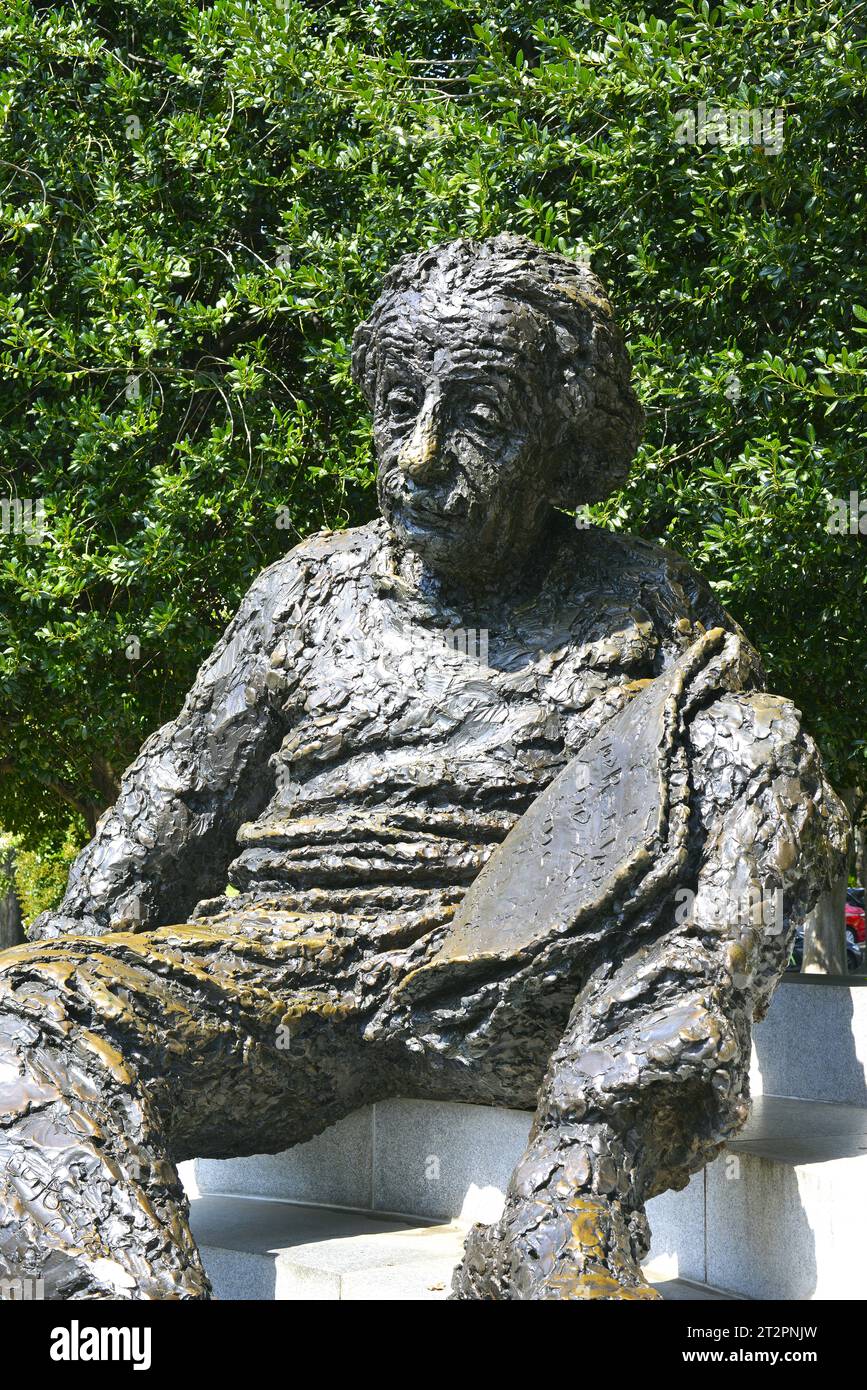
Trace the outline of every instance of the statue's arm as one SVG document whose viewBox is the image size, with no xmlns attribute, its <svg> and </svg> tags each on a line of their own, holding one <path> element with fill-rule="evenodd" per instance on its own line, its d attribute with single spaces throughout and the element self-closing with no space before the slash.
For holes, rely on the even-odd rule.
<svg viewBox="0 0 867 1390">
<path fill-rule="evenodd" d="M 267 761 L 278 745 L 286 724 L 286 708 L 298 679 L 292 662 L 300 646 L 297 625 L 304 575 L 291 555 L 260 573 L 220 641 L 202 666 L 178 717 L 151 735 L 123 777 L 117 802 L 102 816 L 94 837 L 73 863 L 64 900 L 57 909 L 42 914 L 31 927 L 30 938 L 45 938 L 72 931 L 96 934 L 110 930 L 135 930 L 183 920 L 200 898 L 222 891 L 238 828 L 244 820 L 254 818 L 273 791 Z"/>
<path fill-rule="evenodd" d="M 751 975 L 757 1013 L 762 1015 L 787 957 L 794 927 L 802 924 L 823 891 L 845 871 L 851 830 L 846 809 L 830 783 L 815 744 L 803 728 L 799 711 L 786 699 L 755 691 L 727 693 L 698 712 L 690 727 L 690 765 L 696 816 L 702 829 L 705 852 L 692 914 L 697 925 L 707 924 L 726 941 L 734 972 Z"/>
</svg>

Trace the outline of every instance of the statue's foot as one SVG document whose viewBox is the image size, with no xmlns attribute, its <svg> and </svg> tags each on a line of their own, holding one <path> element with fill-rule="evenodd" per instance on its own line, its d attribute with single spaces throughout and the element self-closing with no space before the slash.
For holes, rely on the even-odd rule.
<svg viewBox="0 0 867 1390">
<path fill-rule="evenodd" d="M 643 1214 L 627 1212 L 620 1203 L 583 1192 L 555 1204 L 547 1197 L 516 1202 L 512 1199 L 500 1221 L 489 1227 L 476 1226 L 467 1239 L 464 1259 L 454 1276 L 453 1297 L 460 1299 L 515 1300 L 613 1300 L 658 1299 L 660 1295 L 642 1276 L 636 1250 L 642 1247 L 646 1228 Z"/>
<path fill-rule="evenodd" d="M 552 1300 L 563 1301 L 596 1299 L 606 1301 L 629 1300 L 658 1300 L 662 1295 L 641 1277 L 634 1281 L 620 1282 L 606 1268 L 589 1266 L 582 1270 L 565 1269 L 550 1276 L 532 1296 L 533 1300 Z"/>
<path fill-rule="evenodd" d="M 0 1090 L 3 1094 L 0 1127 L 0 1300 L 41 1299 L 62 1301 L 208 1299 L 211 1290 L 187 1222 L 187 1206 L 176 1168 L 168 1161 L 148 1109 L 148 1097 L 118 1054 L 94 1032 L 85 1035 L 97 1063 L 86 1073 L 83 1045 L 66 1053 L 51 1040 L 23 1049 L 17 1040 L 26 1034 L 28 1019 L 0 1011 Z"/>
</svg>

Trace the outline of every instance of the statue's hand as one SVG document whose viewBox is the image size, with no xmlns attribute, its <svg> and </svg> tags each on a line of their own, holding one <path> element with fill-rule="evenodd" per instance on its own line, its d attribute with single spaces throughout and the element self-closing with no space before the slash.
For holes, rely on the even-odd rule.
<svg viewBox="0 0 867 1390">
<path fill-rule="evenodd" d="M 94 936 L 104 934 L 111 930 L 122 930 L 123 928 L 101 924 L 96 918 L 90 916 L 74 917 L 50 909 L 39 914 L 30 925 L 27 934 L 29 940 L 50 940 L 60 936 L 71 934 Z"/>
<path fill-rule="evenodd" d="M 110 933 L 142 932 L 153 926 L 153 895 L 148 885 L 128 875 L 115 885 L 115 891 L 99 901 L 82 889 L 72 874 L 65 898 L 56 908 L 43 911 L 31 925 L 27 934 L 30 940 L 49 940 L 65 935 L 101 936 Z M 104 852 L 101 866 L 104 886 L 110 882 L 111 860 Z M 127 867 L 123 859 L 120 864 L 121 872 Z"/>
</svg>

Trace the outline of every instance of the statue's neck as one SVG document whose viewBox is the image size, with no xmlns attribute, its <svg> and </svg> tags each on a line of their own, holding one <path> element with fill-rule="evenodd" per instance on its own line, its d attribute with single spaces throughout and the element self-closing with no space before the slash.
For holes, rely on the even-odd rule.
<svg viewBox="0 0 867 1390">
<path fill-rule="evenodd" d="M 571 527 L 569 518 L 553 512 L 537 542 L 519 565 L 508 560 L 496 570 L 481 569 L 475 574 L 464 569 L 458 574 L 432 568 L 419 556 L 393 542 L 392 563 L 404 591 L 428 603 L 468 614 L 479 614 L 531 604 L 541 591 L 562 550 L 563 542 Z"/>
</svg>

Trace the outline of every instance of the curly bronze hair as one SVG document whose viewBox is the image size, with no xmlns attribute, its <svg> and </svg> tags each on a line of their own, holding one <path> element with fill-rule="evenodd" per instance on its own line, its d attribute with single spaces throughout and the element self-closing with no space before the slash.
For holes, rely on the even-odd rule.
<svg viewBox="0 0 867 1390">
<path fill-rule="evenodd" d="M 352 375 L 372 409 L 376 404 L 384 346 L 405 345 L 409 334 L 423 332 L 425 320 L 455 317 L 455 333 L 470 350 L 475 342 L 513 353 L 527 352 L 527 337 L 494 311 L 495 301 L 505 301 L 536 323 L 535 371 L 548 403 L 553 448 L 561 462 L 552 483 L 551 501 L 567 509 L 602 499 L 624 484 L 641 435 L 643 413 L 630 384 L 630 361 L 603 286 L 588 268 L 562 255 L 551 252 L 521 236 L 502 234 L 483 240 L 459 239 L 404 256 L 388 273 L 370 315 L 355 331 L 352 349 Z M 455 312 L 457 295 L 461 304 L 478 300 L 479 315 Z"/>
</svg>

